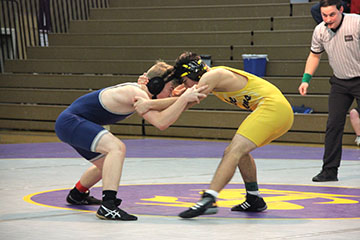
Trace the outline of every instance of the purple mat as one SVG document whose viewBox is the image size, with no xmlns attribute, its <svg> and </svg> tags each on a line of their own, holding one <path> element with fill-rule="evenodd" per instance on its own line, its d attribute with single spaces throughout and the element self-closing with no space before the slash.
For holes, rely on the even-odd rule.
<svg viewBox="0 0 360 240">
<path fill-rule="evenodd" d="M 356 188 L 328 187 L 320 186 L 261 184 L 260 190 L 264 198 L 267 202 L 268 208 L 265 212 L 257 213 L 231 212 L 230 208 L 244 201 L 245 192 L 243 184 L 228 184 L 225 189 L 221 192 L 217 200 L 219 211 L 216 215 L 206 216 L 210 217 L 241 218 L 276 219 L 306 219 L 321 218 L 325 219 L 340 218 L 360 218 L 360 189 Z M 121 207 L 133 214 L 168 216 L 175 216 L 189 207 L 200 198 L 199 192 L 203 189 L 207 188 L 209 184 L 153 184 L 151 185 L 124 185 L 119 187 L 119 195 L 123 200 Z M 99 206 L 72 206 L 67 204 L 65 200 L 69 190 L 54 190 L 35 194 L 30 197 L 31 201 L 45 205 L 60 208 L 83 210 L 95 212 Z M 97 197 L 101 197 L 101 187 L 92 188 L 92 194 Z"/>
<path fill-rule="evenodd" d="M 123 140 L 127 147 L 127 157 L 155 157 L 162 158 L 171 157 L 186 158 L 190 157 L 197 158 L 221 158 L 225 149 L 229 142 L 217 142 L 201 141 L 179 140 L 157 139 L 132 139 L 130 140 Z M 34 143 L 30 144 L 4 144 L 0 145 L 0 158 L 67 158 L 80 157 L 69 145 L 62 143 Z M 323 155 L 323 147 L 310 147 L 283 145 L 270 145 L 272 144 L 256 149 L 253 153 L 254 158 L 281 159 L 317 159 L 321 160 Z M 343 148 L 342 160 L 360 160 L 360 149 L 351 149 Z"/>
</svg>

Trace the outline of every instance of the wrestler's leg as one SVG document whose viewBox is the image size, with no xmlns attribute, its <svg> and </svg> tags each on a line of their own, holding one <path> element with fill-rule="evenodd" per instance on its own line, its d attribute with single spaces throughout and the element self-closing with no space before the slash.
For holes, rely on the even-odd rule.
<svg viewBox="0 0 360 240">
<path fill-rule="evenodd" d="M 110 190 L 117 191 L 119 186 L 122 170 L 126 152 L 126 147 L 124 143 L 112 134 L 109 132 L 102 136 L 98 143 L 96 147 L 96 152 L 99 152 L 105 154 L 105 157 L 95 161 L 93 163 L 99 170 L 102 169 L 102 176 L 103 190 Z"/>
<path fill-rule="evenodd" d="M 102 164 L 99 163 L 102 162 L 103 162 L 104 157 L 103 157 L 97 161 L 97 164 L 94 163 L 94 165 L 88 168 L 83 174 L 80 179 L 80 181 L 81 185 L 89 189 L 102 179 Z"/>
<path fill-rule="evenodd" d="M 238 168 L 240 172 L 244 182 L 257 182 L 257 174 L 256 165 L 254 159 L 250 153 L 246 154 L 240 159 L 238 166 Z"/>
<path fill-rule="evenodd" d="M 241 164 L 246 169 L 242 170 L 245 172 L 250 171 L 246 174 L 246 178 L 251 180 L 256 179 L 256 169 L 255 165 L 251 161 L 253 160 L 249 156 L 249 152 L 255 149 L 256 145 L 251 141 L 239 134 L 236 134 L 233 138 L 231 143 L 226 149 L 223 157 L 218 167 L 212 180 L 210 185 L 210 189 L 206 190 L 202 195 L 201 200 L 197 202 L 194 206 L 183 212 L 179 214 L 180 217 L 185 218 L 192 218 L 200 215 L 207 214 L 213 214 L 217 213 L 216 198 L 218 194 L 229 182 L 232 178 L 234 174 L 236 169 L 240 164 L 240 160 L 243 161 Z"/>
<path fill-rule="evenodd" d="M 126 147 L 124 143 L 112 134 L 108 132 L 102 135 L 96 147 L 96 151 L 101 153 L 106 154 L 105 158 L 94 161 L 94 165 L 101 169 L 102 167 L 102 180 L 103 186 L 102 197 L 102 204 L 95 215 L 101 219 L 108 220 L 124 220 L 126 221 L 137 220 L 137 217 L 127 213 L 123 210 L 119 208 L 120 203 L 121 205 L 121 200 L 117 198 L 117 192 L 119 185 L 124 161 L 126 152 Z"/>
<path fill-rule="evenodd" d="M 98 199 L 90 195 L 89 189 L 93 186 L 100 180 L 102 176 L 101 169 L 100 169 L 94 165 L 90 167 L 82 174 L 82 175 L 80 179 L 75 185 L 75 186 L 69 193 L 67 197 L 67 202 L 71 204 L 80 205 L 91 205 L 95 204 L 96 205 L 101 204 L 101 200 Z"/>
<path fill-rule="evenodd" d="M 239 134 L 236 134 L 233 138 L 230 144 L 226 149 L 223 157 L 219 165 L 211 182 L 210 186 L 210 190 L 215 190 L 213 191 L 219 192 L 226 186 L 233 176 L 237 167 L 239 166 L 244 169 L 242 170 L 246 176 L 248 178 L 252 181 L 256 181 L 256 166 L 252 161 L 253 159 L 248 157 L 249 153 L 256 148 L 255 144 L 246 138 Z"/>
</svg>

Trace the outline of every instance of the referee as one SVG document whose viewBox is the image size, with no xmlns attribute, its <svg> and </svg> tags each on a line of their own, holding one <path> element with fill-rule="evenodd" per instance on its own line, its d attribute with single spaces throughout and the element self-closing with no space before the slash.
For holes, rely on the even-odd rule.
<svg viewBox="0 0 360 240">
<path fill-rule="evenodd" d="M 355 97 L 360 100 L 360 16 L 355 14 L 344 14 L 341 0 L 320 0 L 320 9 L 323 21 L 314 29 L 311 46 L 311 51 L 307 59 L 304 73 L 301 84 L 298 89 L 301 95 L 306 95 L 309 83 L 319 64 L 322 52 L 326 51 L 328 55 L 330 65 L 333 70 L 333 75 L 330 79 L 331 88 L 328 103 L 329 112 L 326 130 L 325 143 L 325 149 L 323 159 L 322 171 L 311 180 L 315 182 L 338 181 L 338 169 L 340 165 L 342 150 L 342 137 L 347 113 Z"/>
</svg>

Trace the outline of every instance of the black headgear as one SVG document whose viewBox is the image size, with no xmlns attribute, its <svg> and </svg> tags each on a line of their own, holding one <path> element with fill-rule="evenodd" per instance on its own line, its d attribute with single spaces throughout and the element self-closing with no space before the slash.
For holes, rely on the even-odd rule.
<svg viewBox="0 0 360 240">
<path fill-rule="evenodd" d="M 157 95 L 162 91 L 166 83 L 174 79 L 174 76 L 170 74 L 173 72 L 173 69 L 170 69 L 166 71 L 163 76 L 159 77 L 159 76 L 151 78 L 147 84 L 146 85 L 149 91 L 153 96 L 154 99 L 156 99 Z"/>
<path fill-rule="evenodd" d="M 199 81 L 201 77 L 206 71 L 206 66 L 204 62 L 203 63 L 201 59 L 197 60 L 193 60 L 187 63 L 181 63 L 181 62 L 177 65 L 175 66 L 176 70 L 175 74 L 178 79 L 180 79 L 186 76 L 187 77 L 194 81 Z"/>
</svg>

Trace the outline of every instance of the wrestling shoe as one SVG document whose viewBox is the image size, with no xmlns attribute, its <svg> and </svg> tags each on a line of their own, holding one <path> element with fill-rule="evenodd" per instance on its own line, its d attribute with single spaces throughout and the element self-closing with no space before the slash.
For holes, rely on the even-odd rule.
<svg viewBox="0 0 360 240">
<path fill-rule="evenodd" d="M 202 195 L 202 199 L 199 201 L 193 206 L 187 210 L 179 214 L 179 217 L 184 218 L 191 218 L 196 217 L 200 215 L 206 215 L 215 214 L 219 211 L 218 210 L 215 197 L 205 192 Z"/>
<path fill-rule="evenodd" d="M 328 169 L 324 169 L 318 174 L 314 177 L 312 179 L 313 182 L 321 182 L 334 181 L 338 181 L 337 174 L 337 169 L 335 168 L 326 168 Z"/>
<path fill-rule="evenodd" d="M 359 146 L 360 146 L 360 136 L 357 136 L 355 140 L 356 145 Z"/>
<path fill-rule="evenodd" d="M 96 216 L 101 219 L 106 220 L 113 220 L 132 221 L 137 220 L 137 216 L 131 215 L 127 213 L 118 207 L 121 203 L 122 199 L 117 199 L 115 200 L 111 200 L 103 202 L 99 209 L 97 211 Z"/>
<path fill-rule="evenodd" d="M 88 191 L 84 193 L 79 192 L 76 188 L 73 188 L 69 193 L 67 196 L 66 200 L 69 204 L 76 205 L 100 205 L 102 201 L 92 196 L 90 196 L 90 191 Z"/>
<path fill-rule="evenodd" d="M 267 206 L 263 198 L 255 195 L 249 194 L 246 195 L 246 200 L 242 203 L 231 208 L 231 211 L 235 211 L 254 212 L 259 212 L 263 211 L 267 209 Z"/>
</svg>

